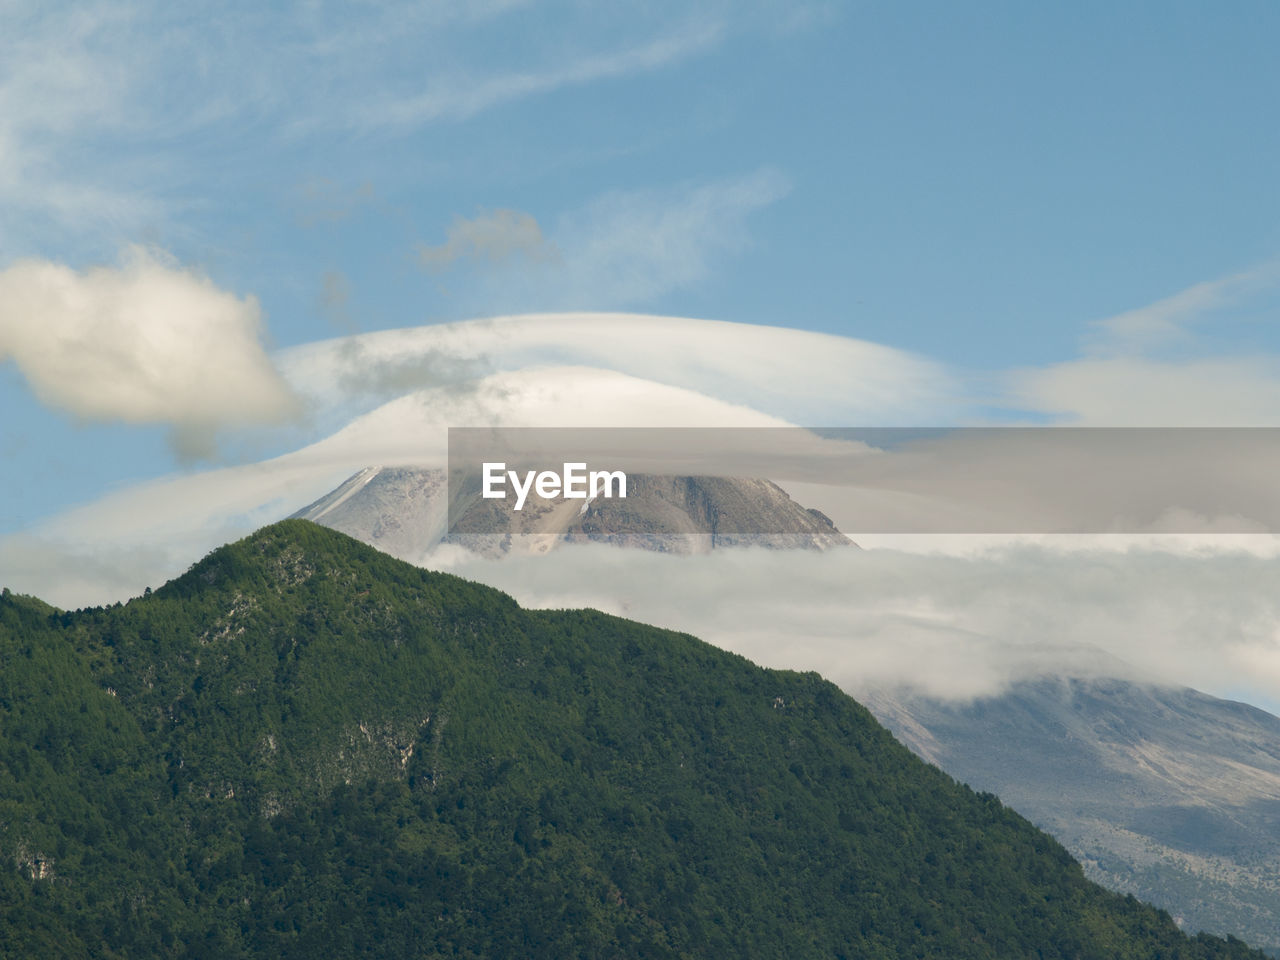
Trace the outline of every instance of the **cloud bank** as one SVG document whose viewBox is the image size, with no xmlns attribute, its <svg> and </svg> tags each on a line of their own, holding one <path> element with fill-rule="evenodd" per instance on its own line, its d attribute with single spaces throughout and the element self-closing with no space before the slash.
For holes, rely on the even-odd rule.
<svg viewBox="0 0 1280 960">
<path fill-rule="evenodd" d="M 1280 559 L 1232 553 L 1174 555 L 1155 551 L 1066 551 L 1042 545 L 995 549 L 964 558 L 883 550 L 839 550 L 817 553 L 749 549 L 696 556 L 670 556 L 591 545 L 565 548 L 546 555 L 487 561 L 442 547 L 427 565 L 501 588 L 525 605 L 548 608 L 585 606 L 687 632 L 772 667 L 818 671 L 851 692 L 905 688 L 952 700 L 994 695 L 1016 680 L 1045 675 L 1108 676 L 1191 686 L 1218 695 L 1280 704 L 1280 598 L 1274 589 Z"/>
</svg>

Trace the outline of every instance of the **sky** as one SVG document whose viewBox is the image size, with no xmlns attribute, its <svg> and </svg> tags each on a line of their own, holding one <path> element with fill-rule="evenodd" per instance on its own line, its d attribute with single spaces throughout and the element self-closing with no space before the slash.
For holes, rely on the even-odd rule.
<svg viewBox="0 0 1280 960">
<path fill-rule="evenodd" d="M 661 412 L 692 404 L 718 424 L 746 415 L 828 427 L 998 424 L 1280 426 L 1280 69 L 1274 55 L 1280 9 L 1274 2 L 975 4 L 689 0 L 646 4 L 501 0 L 465 2 L 113 3 L 0 0 L 0 577 L 21 582 L 50 540 L 77 539 L 98 580 L 66 581 L 57 602 L 96 602 L 127 585 L 105 576 L 118 561 L 103 545 L 135 526 L 129 550 L 164 557 L 145 576 L 301 501 L 368 452 L 328 440 L 414 390 L 473 423 L 482 411 L 450 406 L 501 388 L 504 417 L 539 375 L 579 385 L 536 410 Z M 182 499 L 305 462 L 311 472 L 241 487 L 176 533 Z M 145 514 L 162 488 L 176 505 L 163 524 Z M 58 588 L 56 551 L 39 583 Z"/>
</svg>

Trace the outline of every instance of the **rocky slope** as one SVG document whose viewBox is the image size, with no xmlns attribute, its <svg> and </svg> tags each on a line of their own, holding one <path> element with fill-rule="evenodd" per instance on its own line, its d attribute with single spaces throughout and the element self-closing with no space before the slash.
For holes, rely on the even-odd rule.
<svg viewBox="0 0 1280 960">
<path fill-rule="evenodd" d="M 518 512 L 509 500 L 483 500 L 477 490 L 449 490 L 444 471 L 409 467 L 373 467 L 360 471 L 331 493 L 293 515 L 339 530 L 397 557 L 414 563 L 441 541 L 457 543 L 489 557 L 511 552 L 545 552 L 564 543 L 600 542 L 665 552 L 698 553 L 729 546 L 822 550 L 852 544 L 822 513 L 802 507 L 771 481 L 759 479 L 630 475 L 626 499 L 567 500 L 562 497 L 526 505 Z"/>
<path fill-rule="evenodd" d="M 1233 933 L 1280 952 L 1280 758 L 1280 718 L 1244 704 L 1218 699 L 1189 689 L 1148 686 L 1117 680 L 1055 678 L 1017 684 L 1004 695 L 963 705 L 916 697 L 864 696 L 868 706 L 908 747 L 976 789 L 992 791 L 1061 840 L 1097 881 L 1163 906 L 1188 928 Z"/>
</svg>

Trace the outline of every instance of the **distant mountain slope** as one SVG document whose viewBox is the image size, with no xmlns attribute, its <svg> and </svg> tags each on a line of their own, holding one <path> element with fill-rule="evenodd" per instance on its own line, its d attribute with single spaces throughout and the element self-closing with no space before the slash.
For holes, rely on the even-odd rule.
<svg viewBox="0 0 1280 960">
<path fill-rule="evenodd" d="M 292 515 L 291 519 L 309 520 L 354 537 L 400 559 L 415 562 L 446 535 L 448 522 L 447 484 L 444 470 L 401 467 L 368 467 L 359 471 L 330 493 Z"/>
<path fill-rule="evenodd" d="M 288 521 L 213 553 L 176 581 L 126 605 L 64 614 L 24 597 L 0 598 L 0 955 L 55 957 L 897 957 L 1002 958 L 1257 957 L 1242 944 L 1182 936 L 1165 914 L 1090 884 L 1061 847 L 991 796 L 974 794 L 903 749 L 863 708 L 816 675 L 766 670 L 694 639 L 588 611 L 526 612 L 502 593 L 446 575 L 427 573 L 311 523 Z"/>
<path fill-rule="evenodd" d="M 802 507 L 768 479 L 657 476 L 637 474 L 629 475 L 626 499 L 564 500 L 528 505 L 517 513 L 509 501 L 481 500 L 478 491 L 449 491 L 443 470 L 403 467 L 373 467 L 360 471 L 329 494 L 293 515 L 336 529 L 402 559 L 415 562 L 444 538 L 485 555 L 497 556 L 510 551 L 544 552 L 566 542 L 602 542 L 644 549 L 683 553 L 700 552 L 727 546 L 755 545 L 776 548 L 826 549 L 851 543 L 822 513 Z M 448 529 L 450 495 L 456 522 Z"/>
<path fill-rule="evenodd" d="M 1221 700 L 1189 689 L 1146 686 L 1119 680 L 1048 679 L 1018 684 L 1002 696 L 959 705 L 922 698 L 867 697 L 867 705 L 904 743 L 975 789 L 991 791 L 1063 841 L 1094 879 L 1165 907 L 1191 928 L 1234 933 L 1276 951 L 1280 946 L 1280 732 L 1280 718 L 1244 704 Z"/>
</svg>

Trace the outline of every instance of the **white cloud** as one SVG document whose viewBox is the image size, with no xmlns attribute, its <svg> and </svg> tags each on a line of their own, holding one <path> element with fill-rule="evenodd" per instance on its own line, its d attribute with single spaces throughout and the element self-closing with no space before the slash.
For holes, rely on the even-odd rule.
<svg viewBox="0 0 1280 960">
<path fill-rule="evenodd" d="M 453 376 L 458 370 L 509 371 L 559 365 L 592 366 L 704 394 L 806 426 L 890 425 L 938 425 L 942 410 L 951 424 L 970 415 L 961 387 L 943 366 L 908 352 L 852 338 L 795 329 L 689 318 L 615 313 L 583 312 L 520 315 L 378 332 L 299 346 L 282 352 L 277 361 L 289 381 L 319 412 L 348 410 L 362 392 L 344 393 L 344 385 L 365 387 L 373 374 L 411 369 L 420 358 L 427 368 Z"/>
<path fill-rule="evenodd" d="M 1280 599 L 1273 588 L 1280 559 L 1228 553 L 1183 555 L 1140 551 L 1063 551 L 1048 547 L 1001 548 L 965 558 L 878 550 L 839 550 L 820 553 L 748 550 L 679 557 L 591 546 L 489 562 L 446 550 L 431 564 L 510 592 L 523 604 L 541 607 L 588 606 L 686 632 L 770 666 L 817 671 L 850 691 L 906 687 L 939 697 L 964 699 L 996 693 L 1015 680 L 1050 674 L 1117 676 L 1190 686 L 1217 694 L 1280 700 Z"/>
<path fill-rule="evenodd" d="M 181 454 L 207 455 L 212 432 L 226 426 L 281 422 L 298 413 L 298 400 L 274 368 L 261 343 L 262 324 L 259 306 L 252 298 L 241 299 L 216 287 L 209 279 L 141 249 L 132 248 L 119 268 L 97 267 L 80 272 L 45 260 L 22 260 L 0 272 L 0 360 L 12 359 L 43 403 L 84 420 L 166 424 L 173 428 Z"/>
</svg>

